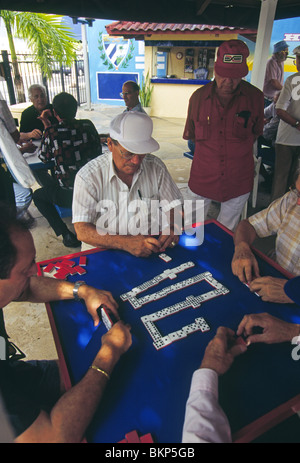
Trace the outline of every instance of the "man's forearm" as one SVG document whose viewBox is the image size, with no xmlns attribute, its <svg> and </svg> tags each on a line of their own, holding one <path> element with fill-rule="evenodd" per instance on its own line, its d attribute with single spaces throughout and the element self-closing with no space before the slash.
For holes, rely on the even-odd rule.
<svg viewBox="0 0 300 463">
<path fill-rule="evenodd" d="M 238 225 L 235 232 L 234 237 L 234 241 L 235 247 L 236 247 L 242 243 L 246 243 L 250 246 L 253 242 L 257 236 L 254 227 L 250 224 L 248 220 L 242 220 Z"/>
<path fill-rule="evenodd" d="M 125 240 L 128 238 L 127 235 L 111 235 L 107 233 L 103 235 L 97 232 L 96 226 L 90 223 L 83 222 L 79 222 L 74 224 L 75 232 L 76 230 L 77 239 L 92 246 L 99 247 L 105 249 L 123 249 Z"/>
</svg>

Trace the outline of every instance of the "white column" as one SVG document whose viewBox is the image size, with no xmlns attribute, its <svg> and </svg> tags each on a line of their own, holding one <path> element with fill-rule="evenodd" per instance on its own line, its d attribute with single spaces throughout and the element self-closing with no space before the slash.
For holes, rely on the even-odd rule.
<svg viewBox="0 0 300 463">
<path fill-rule="evenodd" d="M 269 52 L 272 32 L 273 26 L 278 0 L 261 0 L 262 2 L 260 15 L 258 29 L 255 51 L 254 60 L 251 79 L 251 83 L 257 87 L 262 90 L 263 88 L 264 81 L 266 69 L 266 64 L 269 56 Z"/>
<path fill-rule="evenodd" d="M 86 89 L 87 105 L 86 111 L 87 110 L 91 110 L 91 102 L 90 81 L 89 67 L 88 50 L 87 45 L 86 28 L 86 24 L 82 22 L 81 26 L 82 38 L 83 51 L 84 65 L 84 73 Z"/>
</svg>

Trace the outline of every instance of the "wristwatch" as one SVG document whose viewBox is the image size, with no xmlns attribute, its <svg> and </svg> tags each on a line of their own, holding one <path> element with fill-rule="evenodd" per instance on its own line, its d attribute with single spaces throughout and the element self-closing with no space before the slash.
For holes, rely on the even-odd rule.
<svg viewBox="0 0 300 463">
<path fill-rule="evenodd" d="M 73 296 L 76 301 L 80 301 L 80 299 L 78 295 L 79 288 L 83 285 L 86 285 L 86 282 L 84 281 L 77 281 L 74 286 L 73 289 Z"/>
<path fill-rule="evenodd" d="M 294 126 L 296 129 L 300 123 L 300 121 L 297 121 Z"/>
</svg>

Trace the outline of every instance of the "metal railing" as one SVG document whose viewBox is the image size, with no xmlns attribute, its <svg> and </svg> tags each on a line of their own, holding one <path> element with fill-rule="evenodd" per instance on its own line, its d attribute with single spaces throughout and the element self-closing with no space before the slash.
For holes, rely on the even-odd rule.
<svg viewBox="0 0 300 463">
<path fill-rule="evenodd" d="M 22 85 L 16 85 L 15 70 L 8 53 L 2 50 L 2 64 L 1 68 L 5 75 L 5 79 L 0 80 L 0 91 L 9 105 L 23 102 L 25 96 L 25 101 L 29 102 L 28 91 L 29 86 L 36 83 L 44 85 L 46 88 L 49 101 L 51 103 L 55 95 L 63 91 L 70 93 L 75 97 L 79 105 L 87 102 L 84 72 L 84 63 L 82 57 L 78 56 L 71 66 L 62 66 L 57 62 L 53 62 L 53 70 L 51 80 L 42 76 L 42 73 L 33 56 L 28 54 L 17 55 L 19 72 L 20 72 Z"/>
</svg>

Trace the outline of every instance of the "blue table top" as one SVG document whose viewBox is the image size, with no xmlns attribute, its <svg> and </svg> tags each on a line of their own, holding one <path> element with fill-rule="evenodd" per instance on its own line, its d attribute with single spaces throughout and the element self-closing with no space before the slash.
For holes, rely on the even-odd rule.
<svg viewBox="0 0 300 463">
<path fill-rule="evenodd" d="M 155 441 L 162 443 L 180 442 L 186 402 L 188 395 L 193 371 L 199 367 L 207 344 L 215 334 L 218 327 L 223 325 L 235 330 L 244 315 L 248 313 L 268 312 L 285 320 L 300 323 L 300 307 L 293 305 L 265 303 L 253 293 L 231 273 L 231 262 L 233 251 L 233 237 L 215 223 L 205 224 L 204 244 L 194 247 L 186 247 L 185 236 L 181 236 L 179 245 L 172 249 L 167 249 L 166 254 L 173 259 L 167 264 L 156 255 L 145 258 L 137 258 L 125 252 L 110 250 L 87 254 L 87 273 L 80 277 L 68 277 L 69 282 L 83 279 L 90 285 L 110 291 L 118 302 L 121 318 L 132 325 L 133 344 L 128 352 L 124 355 L 114 371 L 100 406 L 87 433 L 87 441 L 111 443 L 118 442 L 130 431 L 137 430 L 141 435 L 151 433 Z M 292 346 L 280 344 L 270 346 L 257 344 L 250 347 L 246 354 L 236 360 L 230 371 L 220 379 L 220 402 L 228 416 L 233 433 L 242 428 L 284 402 L 299 394 L 300 388 L 299 365 L 291 358 Z M 191 307 L 154 322 L 162 335 L 166 335 L 192 323 L 199 317 L 203 317 L 211 329 L 206 332 L 197 331 L 158 350 L 154 347 L 152 338 L 140 318 L 185 300 L 190 295 L 197 296 L 214 289 L 205 280 L 134 309 L 129 301 L 122 301 L 120 296 L 135 287 L 169 269 L 190 261 L 196 265 L 180 273 L 173 279 L 166 279 L 137 297 L 152 294 L 203 272 L 210 272 L 215 280 L 227 288 L 229 292 L 204 302 L 197 309 Z M 83 303 L 71 301 L 58 301 L 50 304 L 72 383 L 78 382 L 88 369 L 101 345 L 101 337 L 106 331 L 102 322 L 96 328 Z M 261 275 L 282 276 L 279 271 L 263 260 L 259 259 Z"/>
</svg>

